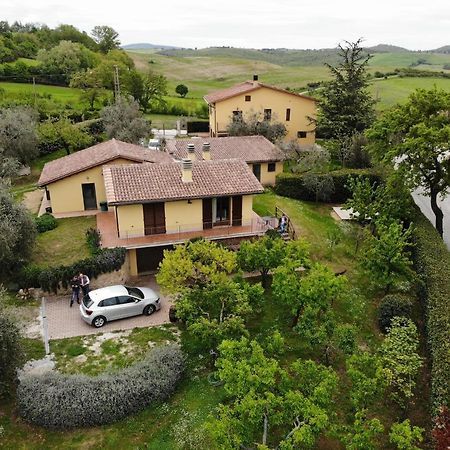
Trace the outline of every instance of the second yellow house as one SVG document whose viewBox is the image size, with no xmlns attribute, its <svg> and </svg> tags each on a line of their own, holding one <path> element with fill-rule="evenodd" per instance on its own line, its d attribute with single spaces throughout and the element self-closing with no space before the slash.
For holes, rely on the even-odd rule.
<svg viewBox="0 0 450 450">
<path fill-rule="evenodd" d="M 283 124 L 287 131 L 286 140 L 296 140 L 301 146 L 310 146 L 315 143 L 315 129 L 314 120 L 316 116 L 316 99 L 305 95 L 295 93 L 259 82 L 255 74 L 253 81 L 247 81 L 225 89 L 208 94 L 204 98 L 209 107 L 210 137 L 216 137 L 227 136 L 227 127 L 232 120 L 239 120 L 252 113 L 257 113 L 261 115 L 261 120 L 274 120 Z"/>
</svg>

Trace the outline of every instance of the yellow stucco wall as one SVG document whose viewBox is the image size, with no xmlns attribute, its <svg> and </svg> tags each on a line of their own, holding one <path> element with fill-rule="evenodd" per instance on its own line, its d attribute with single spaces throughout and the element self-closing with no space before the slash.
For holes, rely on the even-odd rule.
<svg viewBox="0 0 450 450">
<path fill-rule="evenodd" d="M 242 224 L 243 226 L 250 225 L 253 217 L 253 195 L 244 195 L 242 201 Z"/>
<path fill-rule="evenodd" d="M 262 114 L 264 109 L 272 109 L 272 119 L 282 123 L 286 126 L 287 132 L 286 140 L 296 139 L 300 144 L 309 145 L 313 144 L 315 141 L 314 125 L 309 123 L 308 117 L 316 117 L 316 104 L 314 101 L 301 97 L 268 88 L 262 87 L 257 90 L 221 101 L 215 104 L 215 108 L 210 108 L 210 128 L 215 134 L 225 131 L 232 117 L 232 112 L 236 110 L 242 111 L 244 116 L 251 112 L 257 112 Z M 297 138 L 297 131 L 307 131 L 307 138 Z M 286 109 L 290 108 L 290 120 L 286 122 Z M 245 95 L 251 95 L 251 101 L 245 102 Z"/>
<path fill-rule="evenodd" d="M 166 202 L 165 207 L 166 233 L 170 233 L 203 230 L 203 220 L 202 199 L 195 199 L 189 204 L 186 200 Z M 117 219 L 119 227 L 119 236 L 122 238 L 144 236 L 144 227 L 143 204 L 122 205 L 116 208 Z M 253 195 L 244 195 L 242 203 L 242 217 L 243 225 L 250 225 L 252 218 L 252 211 Z"/>
<path fill-rule="evenodd" d="M 261 167 L 261 179 L 260 181 L 262 185 L 267 186 L 274 186 L 276 181 L 276 176 L 283 171 L 283 162 L 279 161 L 281 162 L 276 162 L 275 171 L 273 172 L 269 172 L 268 169 L 268 164 L 270 163 L 260 163 Z M 251 170 L 253 170 L 253 164 L 248 164 Z"/>
<path fill-rule="evenodd" d="M 144 236 L 144 227 L 143 204 L 134 204 L 128 205 L 118 206 L 116 210 L 119 233 L 120 238 Z"/>
<path fill-rule="evenodd" d="M 96 196 L 97 202 L 97 208 L 99 208 L 99 203 L 106 200 L 105 190 L 102 171 L 102 166 L 97 166 L 76 174 L 67 177 L 49 184 L 47 188 L 50 193 L 50 200 L 53 213 L 63 213 L 84 211 L 84 207 L 82 191 L 82 184 L 87 183 L 95 183 Z M 108 163 L 108 165 L 119 164 L 131 164 L 134 162 L 119 158 Z"/>
<path fill-rule="evenodd" d="M 190 205 L 187 200 L 168 202 L 165 203 L 166 233 L 172 233 L 186 231 L 203 230 L 202 205 L 202 200 L 198 199 L 199 200 L 191 200 Z"/>
<path fill-rule="evenodd" d="M 131 276 L 137 276 L 138 274 L 137 261 L 137 256 L 136 249 L 129 249 L 128 251 L 129 271 Z"/>
</svg>

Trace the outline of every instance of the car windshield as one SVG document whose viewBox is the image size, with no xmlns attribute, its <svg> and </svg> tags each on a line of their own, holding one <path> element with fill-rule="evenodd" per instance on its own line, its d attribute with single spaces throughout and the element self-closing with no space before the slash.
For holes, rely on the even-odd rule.
<svg viewBox="0 0 450 450">
<path fill-rule="evenodd" d="M 129 294 L 129 295 L 142 299 L 144 298 L 144 295 L 140 289 L 133 287 L 131 287 L 125 286 Z"/>
<path fill-rule="evenodd" d="M 89 294 L 85 296 L 84 295 L 83 302 L 84 306 L 87 308 L 89 308 L 93 303 L 92 299 L 90 298 Z"/>
</svg>

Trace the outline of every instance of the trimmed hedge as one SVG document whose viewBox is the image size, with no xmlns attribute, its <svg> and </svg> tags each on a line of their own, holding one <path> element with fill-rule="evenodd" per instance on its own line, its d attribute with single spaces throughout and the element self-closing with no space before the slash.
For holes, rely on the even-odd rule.
<svg viewBox="0 0 450 450">
<path fill-rule="evenodd" d="M 415 245 L 414 252 L 416 270 L 423 281 L 423 287 L 420 296 L 425 305 L 426 313 L 427 345 L 431 354 L 432 367 L 431 374 L 431 403 L 433 415 L 437 414 L 440 406 L 445 405 L 450 406 L 450 254 L 443 241 L 435 229 L 422 213 L 418 211 L 415 224 L 413 235 Z"/>
<path fill-rule="evenodd" d="M 381 177 L 367 169 L 342 169 L 323 174 L 312 174 L 321 177 L 332 177 L 334 185 L 334 192 L 330 194 L 328 201 L 334 203 L 343 203 L 351 196 L 351 192 L 347 187 L 349 177 L 356 177 L 360 176 L 368 178 L 371 185 L 375 183 L 378 184 L 381 182 Z M 281 173 L 276 178 L 275 192 L 279 195 L 301 200 L 312 201 L 316 201 L 315 193 L 307 189 L 303 182 L 304 177 L 311 174 L 303 174 Z"/>
<path fill-rule="evenodd" d="M 17 390 L 17 406 L 19 415 L 32 424 L 51 429 L 66 429 L 80 427 L 89 427 L 113 423 L 142 410 L 152 403 L 166 399 L 172 394 L 184 370 L 184 357 L 180 348 L 176 345 L 154 348 L 144 360 L 113 374 L 104 374 L 94 377 L 83 375 L 70 375 L 53 372 L 42 375 L 29 375 L 22 378 Z"/>
<path fill-rule="evenodd" d="M 94 278 L 101 274 L 119 270 L 125 262 L 126 253 L 126 249 L 121 247 L 109 249 L 100 249 L 97 254 L 89 258 L 78 261 L 70 266 L 48 267 L 31 266 L 25 267 L 19 275 L 18 279 L 19 285 L 23 288 L 41 288 L 47 292 L 56 292 L 60 287 L 67 288 L 72 277 L 81 272 L 88 275 L 90 278 Z"/>
</svg>

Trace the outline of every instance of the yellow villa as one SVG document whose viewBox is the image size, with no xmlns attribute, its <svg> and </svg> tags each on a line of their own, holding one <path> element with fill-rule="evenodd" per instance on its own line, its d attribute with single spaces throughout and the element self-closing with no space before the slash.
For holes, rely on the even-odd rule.
<svg viewBox="0 0 450 450">
<path fill-rule="evenodd" d="M 296 140 L 300 145 L 309 146 L 315 143 L 315 127 L 312 121 L 316 116 L 316 99 L 305 95 L 295 93 L 259 82 L 256 74 L 251 81 L 247 81 L 225 89 L 208 94 L 204 98 L 209 106 L 210 137 L 221 137 L 227 135 L 227 126 L 231 120 L 237 120 L 251 113 L 261 113 L 263 120 L 275 120 L 284 124 L 287 130 L 286 140 Z"/>
<path fill-rule="evenodd" d="M 163 250 L 192 238 L 199 237 L 231 243 L 240 239 L 264 234 L 266 227 L 264 221 L 255 214 L 252 209 L 253 196 L 263 192 L 263 188 L 244 161 L 237 160 L 217 161 L 193 161 L 186 159 L 180 162 L 158 164 L 120 165 L 106 166 L 103 170 L 107 200 L 110 211 L 97 214 L 97 225 L 102 237 L 102 245 L 106 247 L 125 246 L 128 250 L 130 275 L 135 275 L 156 269 L 163 256 Z"/>
<path fill-rule="evenodd" d="M 102 171 L 102 167 L 106 164 L 111 165 L 151 163 L 173 162 L 173 158 L 163 152 L 147 149 L 141 146 L 127 143 L 112 139 L 45 164 L 37 185 L 45 189 L 45 195 L 48 207 L 55 216 L 69 213 L 74 214 L 92 210 L 98 210 L 101 203 L 106 201 L 106 197 Z"/>
<path fill-rule="evenodd" d="M 192 160 L 221 160 L 238 159 L 246 162 L 249 166 L 255 176 L 264 186 L 275 185 L 276 176 L 283 171 L 283 154 L 278 148 L 263 136 L 241 136 L 237 137 L 207 138 L 207 140 L 197 139 L 168 140 L 166 150 L 171 156 L 177 160 L 188 158 Z"/>
</svg>

